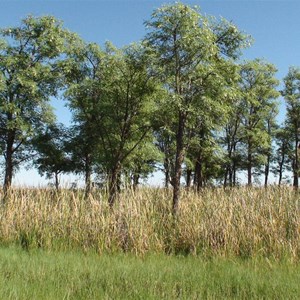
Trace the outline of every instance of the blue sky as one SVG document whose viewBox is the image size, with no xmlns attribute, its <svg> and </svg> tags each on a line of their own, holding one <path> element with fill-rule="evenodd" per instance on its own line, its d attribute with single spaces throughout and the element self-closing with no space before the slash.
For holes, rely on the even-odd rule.
<svg viewBox="0 0 300 300">
<path fill-rule="evenodd" d="M 15 0 L 6 1 L 0 0 L 0 28 L 20 25 L 20 20 L 30 14 L 35 16 L 52 15 L 63 21 L 66 28 L 77 33 L 85 40 L 89 42 L 96 42 L 102 45 L 109 40 L 119 47 L 141 39 L 145 33 L 144 21 L 149 19 L 153 10 L 165 3 L 170 3 L 174 1 L 128 0 L 119 1 L 115 0 L 108 1 L 84 0 L 79 1 L 71 0 L 37 0 L 33 1 L 21 0 Z M 277 78 L 281 80 L 287 74 L 289 66 L 300 66 L 300 1 L 278 0 L 209 0 L 205 1 L 183 1 L 183 3 L 200 6 L 202 13 L 218 17 L 222 16 L 236 24 L 240 29 L 254 37 L 254 43 L 251 48 L 244 52 L 243 59 L 263 58 L 272 63 L 278 68 Z M 21 184 L 33 184 L 32 181 L 43 183 L 44 181 L 36 176 L 34 171 L 27 173 L 23 171 L 17 176 L 16 181 Z M 52 103 L 56 108 L 56 112 L 60 121 L 69 120 L 69 115 L 62 100 L 57 100 Z M 279 121 L 284 117 L 284 106 L 280 105 Z"/>
</svg>

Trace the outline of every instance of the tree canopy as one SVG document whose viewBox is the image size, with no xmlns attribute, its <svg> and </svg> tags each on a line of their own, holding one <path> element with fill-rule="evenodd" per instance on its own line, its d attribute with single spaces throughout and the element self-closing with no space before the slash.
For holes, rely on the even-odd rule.
<svg viewBox="0 0 300 300">
<path fill-rule="evenodd" d="M 143 39 L 120 49 L 109 42 L 101 46 L 94 43 L 88 43 L 64 28 L 62 23 L 52 16 L 38 17 L 29 16 L 17 27 L 1 29 L 0 52 L 0 144 L 4 177 L 4 191 L 11 187 L 13 175 L 22 163 L 32 161 L 41 173 L 55 179 L 55 187 L 59 187 L 59 174 L 71 172 L 84 175 L 86 198 L 90 194 L 95 180 L 101 178 L 103 187 L 107 190 L 110 207 L 114 205 L 122 188 L 130 186 L 136 189 L 139 183 L 157 170 L 162 170 L 165 178 L 165 188 L 173 187 L 173 213 L 177 214 L 180 204 L 180 190 L 185 178 L 187 188 L 200 192 L 205 186 L 214 185 L 234 186 L 239 185 L 245 171 L 248 186 L 264 176 L 264 185 L 268 184 L 270 172 L 278 176 L 280 185 L 292 170 L 293 186 L 298 187 L 299 167 L 300 73 L 298 68 L 292 66 L 283 81 L 284 86 L 281 93 L 286 102 L 287 114 L 283 124 L 278 124 L 276 117 L 278 112 L 279 82 L 276 78 L 276 66 L 262 59 L 243 61 L 243 49 L 251 46 L 252 39 L 230 21 L 203 14 L 199 7 L 191 7 L 182 3 L 176 3 L 163 6 L 155 10 L 145 23 L 146 33 Z M 72 124 L 67 128 L 56 121 L 51 102 L 52 97 L 62 98 L 72 115 Z"/>
</svg>

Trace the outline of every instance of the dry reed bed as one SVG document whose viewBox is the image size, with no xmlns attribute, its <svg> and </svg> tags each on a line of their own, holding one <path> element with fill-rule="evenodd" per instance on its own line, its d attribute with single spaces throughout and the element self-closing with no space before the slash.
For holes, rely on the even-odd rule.
<svg viewBox="0 0 300 300">
<path fill-rule="evenodd" d="M 268 188 L 270 189 L 240 188 L 225 191 L 222 189 L 207 189 L 198 194 L 184 192 L 177 217 L 173 217 L 171 211 L 171 193 L 160 189 L 142 189 L 135 193 L 131 191 L 124 191 L 112 211 L 107 205 L 107 197 L 99 192 L 92 195 L 87 201 L 81 191 L 73 192 L 66 190 L 56 193 L 50 190 L 26 189 L 12 190 L 6 204 L 0 208 L 0 244 L 20 243 L 26 249 L 37 247 L 48 249 L 70 249 L 77 247 L 87 250 L 94 250 L 100 253 L 104 252 L 127 251 L 140 255 L 149 252 L 158 252 L 209 255 L 216 255 L 250 257 L 261 255 L 278 259 L 286 257 L 299 261 L 300 256 L 300 194 L 289 188 Z"/>
</svg>

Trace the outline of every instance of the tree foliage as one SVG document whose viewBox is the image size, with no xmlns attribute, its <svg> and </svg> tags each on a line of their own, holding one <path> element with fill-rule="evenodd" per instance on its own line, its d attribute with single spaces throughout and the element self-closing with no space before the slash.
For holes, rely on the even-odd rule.
<svg viewBox="0 0 300 300">
<path fill-rule="evenodd" d="M 242 94 L 241 109 L 241 133 L 242 139 L 241 141 L 244 147 L 245 167 L 247 171 L 248 185 L 252 185 L 253 167 L 255 166 L 259 166 L 266 162 L 266 157 L 265 153 L 270 145 L 271 137 L 268 131 L 268 120 L 275 118 L 272 114 L 278 104 L 274 100 L 279 96 L 279 92 L 276 89 L 279 83 L 275 77 L 276 68 L 271 64 L 261 61 L 257 59 L 257 60 L 247 62 L 241 66 L 241 81 L 240 85 Z"/>
<path fill-rule="evenodd" d="M 276 99 L 279 95 L 277 89 L 279 82 L 275 77 L 276 71 L 275 66 L 261 59 L 241 62 L 242 49 L 251 45 L 251 38 L 226 19 L 203 15 L 198 7 L 191 7 L 182 3 L 175 3 L 160 7 L 153 12 L 150 20 L 145 22 L 147 33 L 142 41 L 119 49 L 109 42 L 101 47 L 94 43 L 88 43 L 63 28 L 62 23 L 50 16 L 36 18 L 31 16 L 23 20 L 19 26 L 1 30 L 0 51 L 0 150 L 3 156 L 4 170 L 4 190 L 9 188 L 15 171 L 22 162 L 27 161 L 35 154 L 34 163 L 40 173 L 55 179 L 55 186 L 59 188 L 59 174 L 71 172 L 85 176 L 85 196 L 91 193 L 93 178 L 102 178 L 108 191 L 110 207 L 114 205 L 122 186 L 130 186 L 136 189 L 141 180 L 146 178 L 158 169 L 163 170 L 167 189 L 171 183 L 173 190 L 173 214 L 179 209 L 180 190 L 183 174 L 188 188 L 194 187 L 198 192 L 207 185 L 220 184 L 234 186 L 240 183 L 240 174 L 246 171 L 248 185 L 253 184 L 253 179 L 264 176 L 264 182 L 267 187 L 270 171 L 278 176 L 281 185 L 285 172 L 293 171 L 293 186 L 298 187 L 299 168 L 300 72 L 298 68 L 292 67 L 284 80 L 282 95 L 285 99 L 287 110 L 285 122 L 280 126 L 275 122 L 279 107 Z M 67 128 L 55 123 L 55 116 L 50 103 L 51 97 L 62 97 L 72 113 L 72 124 Z"/>
<path fill-rule="evenodd" d="M 49 104 L 50 97 L 56 95 L 60 77 L 55 66 L 57 60 L 63 51 L 68 41 L 72 39 L 72 35 L 62 28 L 62 24 L 54 18 L 46 16 L 38 18 L 30 17 L 24 19 L 19 27 L 14 27 L 0 30 L 1 37 L 4 39 L 0 44 L 0 136 L 2 147 L 2 152 L 5 162 L 4 188 L 7 189 L 10 187 L 14 170 L 18 165 L 28 158 L 28 148 L 32 136 L 42 127 L 46 124 L 51 123 L 54 119 L 51 106 Z"/>
<path fill-rule="evenodd" d="M 287 75 L 284 79 L 284 88 L 282 92 L 286 102 L 287 113 L 286 118 L 287 129 L 291 135 L 291 141 L 293 145 L 293 153 L 291 156 L 292 167 L 294 180 L 293 181 L 293 186 L 298 189 L 298 181 L 300 164 L 299 161 L 299 143 L 300 121 L 300 68 L 291 67 Z"/>
<path fill-rule="evenodd" d="M 54 177 L 55 182 L 55 186 L 58 191 L 59 187 L 59 175 L 63 173 L 74 171 L 74 166 L 72 161 L 68 153 L 66 145 L 69 138 L 69 134 L 67 130 L 63 124 L 50 124 L 45 130 L 45 131 L 34 137 L 33 142 L 33 146 L 37 153 L 34 159 L 34 163 L 38 170 L 41 175 L 46 175 L 46 177 L 50 179 Z"/>
<path fill-rule="evenodd" d="M 173 177 L 171 181 L 173 186 L 173 212 L 177 211 L 179 202 L 180 180 L 182 173 L 182 166 L 186 153 L 188 140 L 187 129 L 193 127 L 212 126 L 217 123 L 218 115 L 226 111 L 226 100 L 231 91 L 231 84 L 235 76 L 235 67 L 231 60 L 237 57 L 241 48 L 247 43 L 247 39 L 234 25 L 223 20 L 216 22 L 202 15 L 197 7 L 192 8 L 181 3 L 167 5 L 155 10 L 150 21 L 145 23 L 149 31 L 145 38 L 145 42 L 152 51 L 157 70 L 165 87 L 169 94 L 162 102 L 162 106 L 166 106 L 170 110 L 174 112 L 176 144 L 176 151 Z"/>
</svg>

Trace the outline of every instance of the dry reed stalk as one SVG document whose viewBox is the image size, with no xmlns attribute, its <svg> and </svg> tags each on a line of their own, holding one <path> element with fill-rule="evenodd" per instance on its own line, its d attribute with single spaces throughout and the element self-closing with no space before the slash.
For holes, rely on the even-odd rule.
<svg viewBox="0 0 300 300">
<path fill-rule="evenodd" d="M 124 191 L 112 211 L 107 202 L 107 195 L 98 192 L 92 195 L 86 200 L 82 191 L 73 191 L 63 190 L 58 193 L 45 189 L 15 189 L 10 192 L 9 200 L 0 210 L 0 240 L 2 244 L 19 243 L 26 249 L 41 247 L 49 249 L 68 249 L 79 247 L 85 250 L 94 250 L 100 253 L 104 252 L 127 251 L 140 255 L 148 252 L 187 253 L 206 255 L 214 255 L 252 257 L 258 255 L 271 256 L 278 259 L 286 256 L 298 261 L 300 257 L 300 213 L 299 194 L 288 187 L 277 188 L 273 187 L 268 189 L 238 188 L 229 190 L 215 189 L 204 190 L 199 194 L 191 192 L 183 194 L 178 215 L 174 218 L 171 209 L 171 197 L 169 192 L 162 189 L 141 189 L 136 192 L 130 190 Z"/>
</svg>

